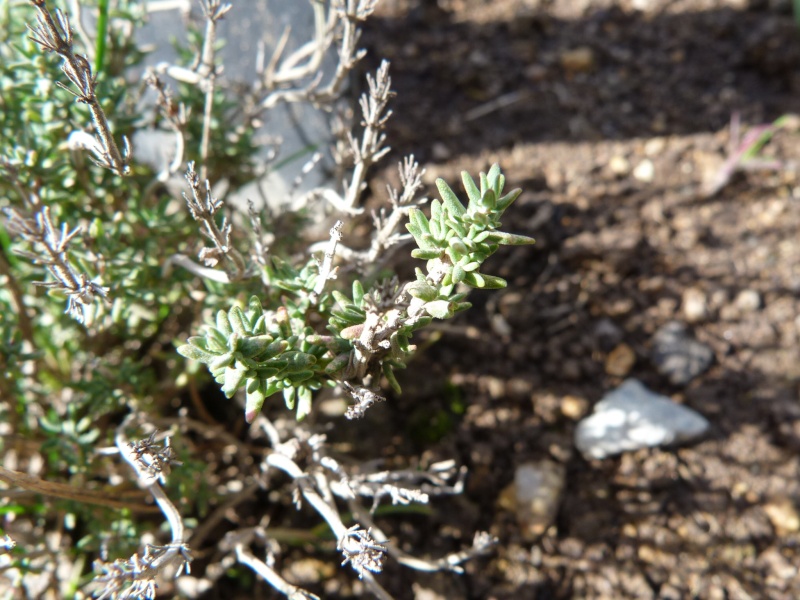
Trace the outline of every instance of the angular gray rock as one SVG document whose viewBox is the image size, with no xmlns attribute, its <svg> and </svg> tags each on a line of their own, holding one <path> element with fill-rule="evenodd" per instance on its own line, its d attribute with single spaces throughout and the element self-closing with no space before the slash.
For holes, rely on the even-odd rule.
<svg viewBox="0 0 800 600">
<path fill-rule="evenodd" d="M 715 358 L 712 349 L 693 338 L 682 323 L 673 320 L 661 327 L 654 335 L 651 359 L 654 365 L 660 373 L 668 378 L 673 385 L 684 385 L 709 368 Z"/>
<path fill-rule="evenodd" d="M 709 426 L 708 421 L 698 413 L 648 389 L 636 379 L 628 379 L 622 385 L 608 393 L 595 407 L 594 413 L 581 421 L 576 428 L 574 442 L 579 451 L 587 458 L 601 459 L 628 451 L 689 441 L 703 434 Z"/>
</svg>

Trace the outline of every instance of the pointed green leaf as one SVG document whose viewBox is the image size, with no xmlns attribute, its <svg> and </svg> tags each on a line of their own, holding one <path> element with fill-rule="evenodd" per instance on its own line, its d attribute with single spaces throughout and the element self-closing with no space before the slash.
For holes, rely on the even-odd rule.
<svg viewBox="0 0 800 600">
<path fill-rule="evenodd" d="M 332 294 L 337 303 L 343 308 L 347 307 L 350 303 L 350 299 L 341 292 L 337 290 L 332 290 Z"/>
<path fill-rule="evenodd" d="M 206 333 L 206 341 L 209 350 L 213 350 L 219 352 L 224 352 L 228 350 L 228 339 L 222 332 L 215 328 L 208 326 Z"/>
<path fill-rule="evenodd" d="M 426 281 L 416 281 L 406 285 L 405 290 L 412 296 L 427 302 L 431 301 L 436 299 L 438 295 L 437 290 Z"/>
<path fill-rule="evenodd" d="M 285 340 L 276 340 L 267 347 L 265 351 L 265 357 L 271 359 L 278 355 L 282 353 L 289 348 L 289 343 Z"/>
<path fill-rule="evenodd" d="M 501 214 L 519 197 L 522 192 L 521 188 L 516 188 L 497 200 L 496 210 Z"/>
<path fill-rule="evenodd" d="M 248 312 L 249 330 L 253 330 L 259 318 L 263 316 L 263 308 L 259 299 L 256 295 L 250 297 L 248 305 Z"/>
<path fill-rule="evenodd" d="M 447 220 L 447 226 L 450 230 L 453 237 L 458 237 L 463 239 L 468 237 L 469 233 L 469 229 L 459 220 L 451 218 Z"/>
<path fill-rule="evenodd" d="M 468 253 L 468 249 L 464 243 L 460 238 L 454 236 L 447 241 L 451 251 L 449 254 L 455 261 L 458 261 Z"/>
<path fill-rule="evenodd" d="M 507 282 L 503 279 L 499 277 L 472 272 L 474 273 L 468 273 L 464 279 L 464 283 L 472 287 L 484 289 L 501 289 L 507 287 Z"/>
<path fill-rule="evenodd" d="M 479 190 L 474 180 L 467 171 L 462 171 L 461 174 L 463 185 L 469 199 L 468 210 L 473 204 L 477 204 L 480 201 L 481 195 Z"/>
<path fill-rule="evenodd" d="M 257 318 L 253 327 L 252 328 L 252 333 L 255 335 L 264 335 L 267 333 L 266 322 L 266 317 L 263 313 Z"/>
<path fill-rule="evenodd" d="M 409 223 L 423 233 L 430 233 L 428 220 L 422 211 L 416 208 L 411 208 L 409 211 Z"/>
<path fill-rule="evenodd" d="M 490 187 L 487 175 L 484 173 L 480 173 L 480 188 L 481 196 L 483 196 Z"/>
<path fill-rule="evenodd" d="M 478 228 L 474 228 L 469 232 L 472 237 L 472 241 L 476 243 L 480 243 L 487 239 L 493 232 L 489 230 L 480 231 Z"/>
<path fill-rule="evenodd" d="M 440 178 L 436 180 L 436 185 L 446 208 L 452 216 L 460 217 L 465 214 L 466 210 L 453 191 L 447 183 L 442 179 Z"/>
<path fill-rule="evenodd" d="M 284 400 L 286 407 L 290 410 L 294 409 L 295 405 L 296 389 L 290 386 L 283 389 L 283 394 Z"/>
<path fill-rule="evenodd" d="M 386 360 L 382 366 L 383 373 L 392 389 L 398 394 L 402 393 L 401 392 L 401 388 L 397 380 L 392 367 Z"/>
<path fill-rule="evenodd" d="M 446 319 L 452 316 L 452 314 L 449 302 L 445 300 L 438 300 L 426 304 L 425 307 L 426 312 L 433 317 L 440 319 Z"/>
<path fill-rule="evenodd" d="M 437 249 L 415 249 L 411 251 L 411 257 L 424 260 L 431 260 L 435 259 L 440 258 L 442 254 L 441 250 Z"/>
<path fill-rule="evenodd" d="M 224 310 L 217 311 L 216 320 L 216 327 L 222 335 L 226 337 L 233 333 L 233 329 L 231 327 L 229 322 L 228 315 Z"/>
<path fill-rule="evenodd" d="M 215 355 L 205 351 L 190 343 L 191 344 L 185 344 L 177 348 L 178 353 L 187 358 L 205 363 L 208 363 L 215 358 Z"/>
<path fill-rule="evenodd" d="M 502 232 L 493 232 L 486 238 L 490 241 L 502 245 L 529 245 L 535 243 L 535 239 L 527 236 Z"/>
<path fill-rule="evenodd" d="M 239 351 L 247 358 L 259 356 L 267 350 L 273 342 L 272 336 L 266 335 L 262 335 L 260 336 L 256 336 L 244 338 L 241 339 L 238 347 Z"/>
<path fill-rule="evenodd" d="M 497 197 L 494 190 L 490 189 L 483 195 L 481 200 L 481 204 L 485 207 L 490 210 L 494 210 L 496 206 Z"/>
<path fill-rule="evenodd" d="M 233 306 L 228 313 L 228 319 L 233 331 L 242 336 L 246 336 L 249 332 L 243 311 L 237 306 Z"/>
<path fill-rule="evenodd" d="M 245 419 L 247 423 L 252 423 L 255 418 L 260 412 L 267 395 L 265 391 L 263 382 L 258 382 L 251 388 L 249 385 L 246 396 Z"/>
<path fill-rule="evenodd" d="M 312 390 L 307 387 L 303 386 L 298 389 L 297 398 L 298 400 L 297 405 L 296 420 L 301 421 L 311 412 Z"/>
<path fill-rule="evenodd" d="M 419 317 L 417 321 L 410 329 L 410 331 L 415 331 L 428 326 L 432 321 L 432 317 L 426 317 Z"/>
<path fill-rule="evenodd" d="M 353 303 L 358 307 L 362 307 L 364 294 L 364 289 L 362 283 L 358 280 L 354 280 L 352 286 Z"/>
<path fill-rule="evenodd" d="M 433 199 L 430 204 L 431 208 L 431 221 L 436 221 L 442 218 L 442 203 L 437 199 Z"/>
<path fill-rule="evenodd" d="M 472 304 L 468 302 L 461 302 L 457 303 L 453 303 L 453 312 L 456 313 L 461 312 L 467 310 L 471 308 Z"/>
<path fill-rule="evenodd" d="M 227 353 L 216 357 L 208 363 L 208 367 L 211 372 L 215 373 L 228 366 L 233 363 L 234 357 L 232 351 Z"/>
<path fill-rule="evenodd" d="M 467 274 L 464 270 L 460 265 L 457 264 L 453 266 L 452 277 L 454 283 L 458 283 L 462 282 Z"/>
<path fill-rule="evenodd" d="M 225 378 L 222 390 L 227 398 L 231 398 L 238 389 L 245 375 L 245 371 L 229 367 L 225 369 Z"/>
<path fill-rule="evenodd" d="M 445 234 L 445 230 L 442 226 L 441 221 L 437 219 L 430 222 L 430 230 L 431 234 L 435 240 L 442 240 Z"/>
</svg>

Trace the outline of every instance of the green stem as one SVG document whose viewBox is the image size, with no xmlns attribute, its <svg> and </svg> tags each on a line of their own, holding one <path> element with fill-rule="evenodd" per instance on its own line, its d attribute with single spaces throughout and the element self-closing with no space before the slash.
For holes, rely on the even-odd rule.
<svg viewBox="0 0 800 600">
<path fill-rule="evenodd" d="M 99 75 L 102 71 L 106 50 L 106 45 L 108 22 L 109 5 L 108 0 L 98 0 L 98 15 L 96 41 L 95 64 L 95 73 Z"/>
</svg>

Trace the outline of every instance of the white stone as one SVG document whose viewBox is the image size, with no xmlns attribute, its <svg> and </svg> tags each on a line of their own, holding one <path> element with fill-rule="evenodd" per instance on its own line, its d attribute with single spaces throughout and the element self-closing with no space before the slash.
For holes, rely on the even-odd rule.
<svg viewBox="0 0 800 600">
<path fill-rule="evenodd" d="M 688 408 L 677 404 L 667 397 L 651 392 L 636 379 L 628 379 L 621 386 L 607 394 L 595 407 L 594 413 L 580 422 L 575 432 L 575 445 L 585 457 L 599 459 L 629 451 L 687 441 L 698 437 L 707 430 L 709 423 L 703 416 Z"/>
<path fill-rule="evenodd" d="M 653 162 L 648 159 L 644 159 L 635 167 L 632 174 L 634 178 L 645 183 L 649 183 L 653 181 L 655 172 L 655 168 Z"/>
<path fill-rule="evenodd" d="M 756 312 L 762 305 L 762 300 L 760 294 L 755 290 L 749 289 L 747 290 L 743 290 L 738 293 L 735 300 L 736 307 L 743 313 Z"/>
<path fill-rule="evenodd" d="M 682 296 L 682 310 L 684 315 L 689 322 L 694 323 L 700 321 L 708 316 L 706 293 L 697 288 L 691 287 L 685 290 Z"/>
</svg>

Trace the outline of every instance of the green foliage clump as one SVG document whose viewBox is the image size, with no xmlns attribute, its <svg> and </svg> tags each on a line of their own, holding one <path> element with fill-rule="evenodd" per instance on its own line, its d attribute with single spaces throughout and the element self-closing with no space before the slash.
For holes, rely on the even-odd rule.
<svg viewBox="0 0 800 600">
<path fill-rule="evenodd" d="M 365 293 L 362 282 L 354 280 L 351 298 L 337 290 L 320 295 L 314 293 L 319 275 L 311 263 L 298 273 L 279 260 L 276 268 L 268 269 L 270 284 L 286 292 L 279 305 L 265 311 L 258 297 L 252 296 L 245 311 L 236 306 L 217 313 L 215 326 L 207 326 L 205 335 L 193 337 L 177 349 L 181 355 L 205 363 L 228 399 L 241 388 L 246 389 L 246 420 L 251 423 L 268 397 L 282 391 L 287 408 L 296 409 L 299 420 L 311 411 L 312 392 L 324 386 L 350 382 L 360 386 L 365 375 L 381 372 L 398 392 L 400 388 L 393 370 L 403 368 L 415 349 L 410 343 L 413 332 L 429 324 L 432 318 L 447 319 L 470 307 L 466 291 L 454 290 L 459 282 L 475 288 L 501 288 L 507 284 L 502 278 L 478 272 L 484 261 L 502 245 L 533 244 L 533 238 L 499 231 L 501 214 L 521 195 L 519 188 L 502 196 L 505 181 L 497 164 L 486 174 L 480 173 L 480 189 L 466 171 L 461 175 L 469 200 L 466 208 L 445 181 L 436 181 L 442 200 L 432 200 L 430 221 L 419 209 L 411 209 L 407 226 L 417 246 L 410 255 L 426 261 L 426 272 L 416 268 L 416 280 L 401 287 L 390 282 Z M 328 333 L 316 333 L 311 321 L 327 324 Z"/>
</svg>

